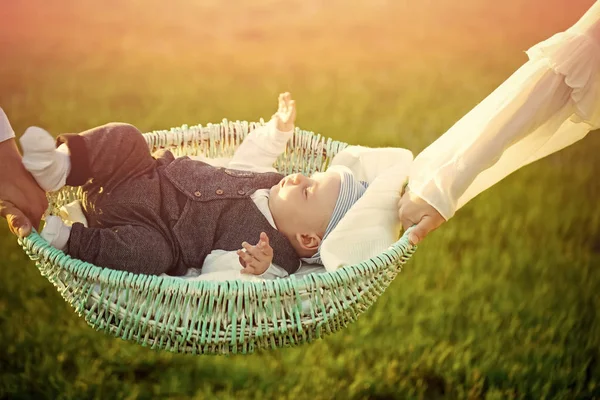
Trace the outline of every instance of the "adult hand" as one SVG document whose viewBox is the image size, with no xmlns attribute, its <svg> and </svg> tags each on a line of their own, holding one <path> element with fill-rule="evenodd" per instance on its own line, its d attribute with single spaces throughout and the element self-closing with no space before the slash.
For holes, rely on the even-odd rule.
<svg viewBox="0 0 600 400">
<path fill-rule="evenodd" d="M 38 185 L 32 176 L 24 167 L 14 139 L 10 139 L 0 143 L 0 216 L 6 218 L 11 232 L 21 237 L 25 237 L 31 232 L 31 228 L 39 226 L 40 220 L 48 205 L 45 193 Z"/>
<path fill-rule="evenodd" d="M 399 209 L 398 213 L 401 224 L 405 230 L 416 224 L 414 228 L 409 234 L 409 240 L 414 246 L 421 241 L 432 231 L 436 229 L 446 221 L 438 211 L 424 200 L 418 196 L 412 193 L 407 189 L 402 196 L 398 204 Z"/>
</svg>

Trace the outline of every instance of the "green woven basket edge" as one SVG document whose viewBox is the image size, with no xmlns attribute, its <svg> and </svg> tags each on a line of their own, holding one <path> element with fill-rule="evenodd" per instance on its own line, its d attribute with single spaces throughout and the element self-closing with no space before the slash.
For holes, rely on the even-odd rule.
<svg viewBox="0 0 600 400">
<path fill-rule="evenodd" d="M 75 259 L 50 246 L 35 231 L 29 236 L 18 241 L 32 260 L 36 260 L 38 268 L 60 289 L 61 283 L 57 270 L 63 270 L 69 275 L 85 281 L 92 281 L 98 284 L 150 291 L 178 294 L 209 291 L 245 292 L 249 289 L 277 293 L 292 289 L 296 293 L 313 290 L 317 287 L 323 290 L 336 290 L 343 286 L 349 287 L 364 280 L 365 276 L 380 272 L 388 267 L 392 274 L 383 286 L 379 287 L 379 279 L 374 283 L 377 287 L 376 291 L 381 294 L 416 250 L 408 241 L 408 231 L 385 251 L 376 256 L 357 264 L 339 268 L 335 271 L 309 274 L 299 278 L 293 275 L 286 279 L 257 282 L 234 280 L 221 282 L 201 281 L 190 281 L 175 277 L 163 277 L 133 274 L 129 272 L 106 269 Z M 253 341 L 249 343 L 238 343 L 235 339 L 228 345 L 211 343 L 201 347 L 202 354 L 247 353 L 259 348 L 284 347 L 310 341 L 334 332 L 345 326 L 368 308 L 376 300 L 373 298 L 360 301 L 365 307 L 355 315 L 349 315 L 344 311 L 346 317 L 339 320 L 334 316 L 315 337 L 315 332 L 307 331 L 307 336 L 298 341 L 285 340 L 275 346 L 272 335 L 268 344 Z M 309 154 L 311 167 L 326 168 L 330 158 L 349 145 L 296 127 L 297 143 L 313 145 L 318 144 L 318 149 L 324 150 L 323 159 L 318 159 L 314 153 Z M 144 134 L 149 145 L 164 147 L 180 145 L 188 127 L 184 125 L 180 128 L 153 132 Z M 144 339 L 140 344 L 170 351 L 197 353 L 199 346 L 194 346 L 192 350 L 179 348 L 177 344 L 152 341 L 148 342 Z M 208 124 L 207 129 L 220 130 L 222 134 L 232 126 L 226 119 L 220 124 Z M 223 147 L 239 141 L 239 137 L 231 137 L 225 132 L 217 145 Z M 243 124 L 257 126 L 264 124 L 262 120 L 258 123 L 234 122 L 238 128 Z M 83 316 L 81 306 L 66 299 Z M 89 314 L 85 317 L 89 324 L 98 329 L 103 329 L 88 318 Z M 293 159 L 285 161 L 288 168 L 297 160 Z M 112 335 L 126 339 L 130 338 L 111 331 Z M 190 128 L 201 130 L 203 125 L 198 125 Z M 168 142 L 174 139 L 180 140 L 176 144 Z M 212 152 L 215 148 L 215 144 L 210 142 Z M 306 156 L 306 149 L 301 147 L 301 151 Z M 104 330 L 115 327 L 106 326 Z"/>
<path fill-rule="evenodd" d="M 128 282 L 130 288 L 142 288 L 148 284 L 147 280 L 155 281 L 164 289 L 178 289 L 183 286 L 200 290 L 212 285 L 223 286 L 230 286 L 230 282 L 235 281 L 238 285 L 263 286 L 269 282 L 283 288 L 284 280 L 293 279 L 293 284 L 296 289 L 302 290 L 311 284 L 308 280 L 311 275 L 319 275 L 332 284 L 338 286 L 340 282 L 345 282 L 355 273 L 360 274 L 367 271 L 373 267 L 382 268 L 394 264 L 405 263 L 418 248 L 409 242 L 408 237 L 409 229 L 402 235 L 400 239 L 383 252 L 358 264 L 343 266 L 333 271 L 322 272 L 307 274 L 299 278 L 292 275 L 288 278 L 262 281 L 261 282 L 233 280 L 223 281 L 190 281 L 177 277 L 165 277 L 131 273 L 127 271 L 110 270 L 73 258 L 61 251 L 49 245 L 34 229 L 28 237 L 19 239 L 19 243 L 32 260 L 36 261 L 40 257 L 51 261 L 55 264 L 60 264 L 61 268 L 76 276 L 83 278 L 96 274 L 98 283 Z M 330 285 L 324 284 L 322 288 L 326 288 Z"/>
</svg>

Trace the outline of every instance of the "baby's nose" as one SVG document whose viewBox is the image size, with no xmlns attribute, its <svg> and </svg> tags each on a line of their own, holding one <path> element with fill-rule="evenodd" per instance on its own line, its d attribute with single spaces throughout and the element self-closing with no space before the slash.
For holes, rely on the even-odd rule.
<svg viewBox="0 0 600 400">
<path fill-rule="evenodd" d="M 297 184 L 301 183 L 304 177 L 305 176 L 299 173 L 297 174 L 295 174 L 292 178 L 292 182 L 293 184 Z"/>
</svg>

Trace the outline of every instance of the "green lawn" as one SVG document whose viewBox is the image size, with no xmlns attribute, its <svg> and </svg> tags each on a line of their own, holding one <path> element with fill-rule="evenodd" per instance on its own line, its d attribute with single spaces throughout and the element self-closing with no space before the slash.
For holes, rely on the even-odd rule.
<svg viewBox="0 0 600 400">
<path fill-rule="evenodd" d="M 439 230 L 430 235 L 384 295 L 352 326 L 311 345 L 244 356 L 219 357 L 179 355 L 154 351 L 96 332 L 74 313 L 21 250 L 4 224 L 0 224 L 0 398 L 198 398 L 306 399 L 469 398 L 585 399 L 600 398 L 600 219 L 600 135 L 593 133 L 576 145 L 515 173 L 471 202 Z M 128 121 L 144 131 L 228 119 L 255 120 L 272 115 L 277 92 L 290 90 L 298 101 L 298 126 L 353 144 L 406 147 L 417 153 L 490 92 L 526 60 L 523 50 L 573 23 L 593 0 L 420 1 L 256 1 L 206 2 L 144 0 L 81 2 L 29 0 L 0 6 L 0 102 L 19 136 L 28 125 L 40 125 L 53 133 L 76 132 L 110 121 Z"/>
</svg>

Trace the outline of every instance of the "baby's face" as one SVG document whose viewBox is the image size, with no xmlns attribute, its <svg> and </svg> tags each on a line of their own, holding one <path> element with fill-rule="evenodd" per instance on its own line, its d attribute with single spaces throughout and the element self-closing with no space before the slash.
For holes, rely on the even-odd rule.
<svg viewBox="0 0 600 400">
<path fill-rule="evenodd" d="M 313 174 L 310 178 L 300 174 L 286 176 L 276 185 L 271 188 L 269 200 L 269 206 L 278 230 L 285 234 L 308 233 L 315 233 L 322 237 L 328 224 L 340 192 L 341 178 L 337 172 L 320 172 Z"/>
</svg>

